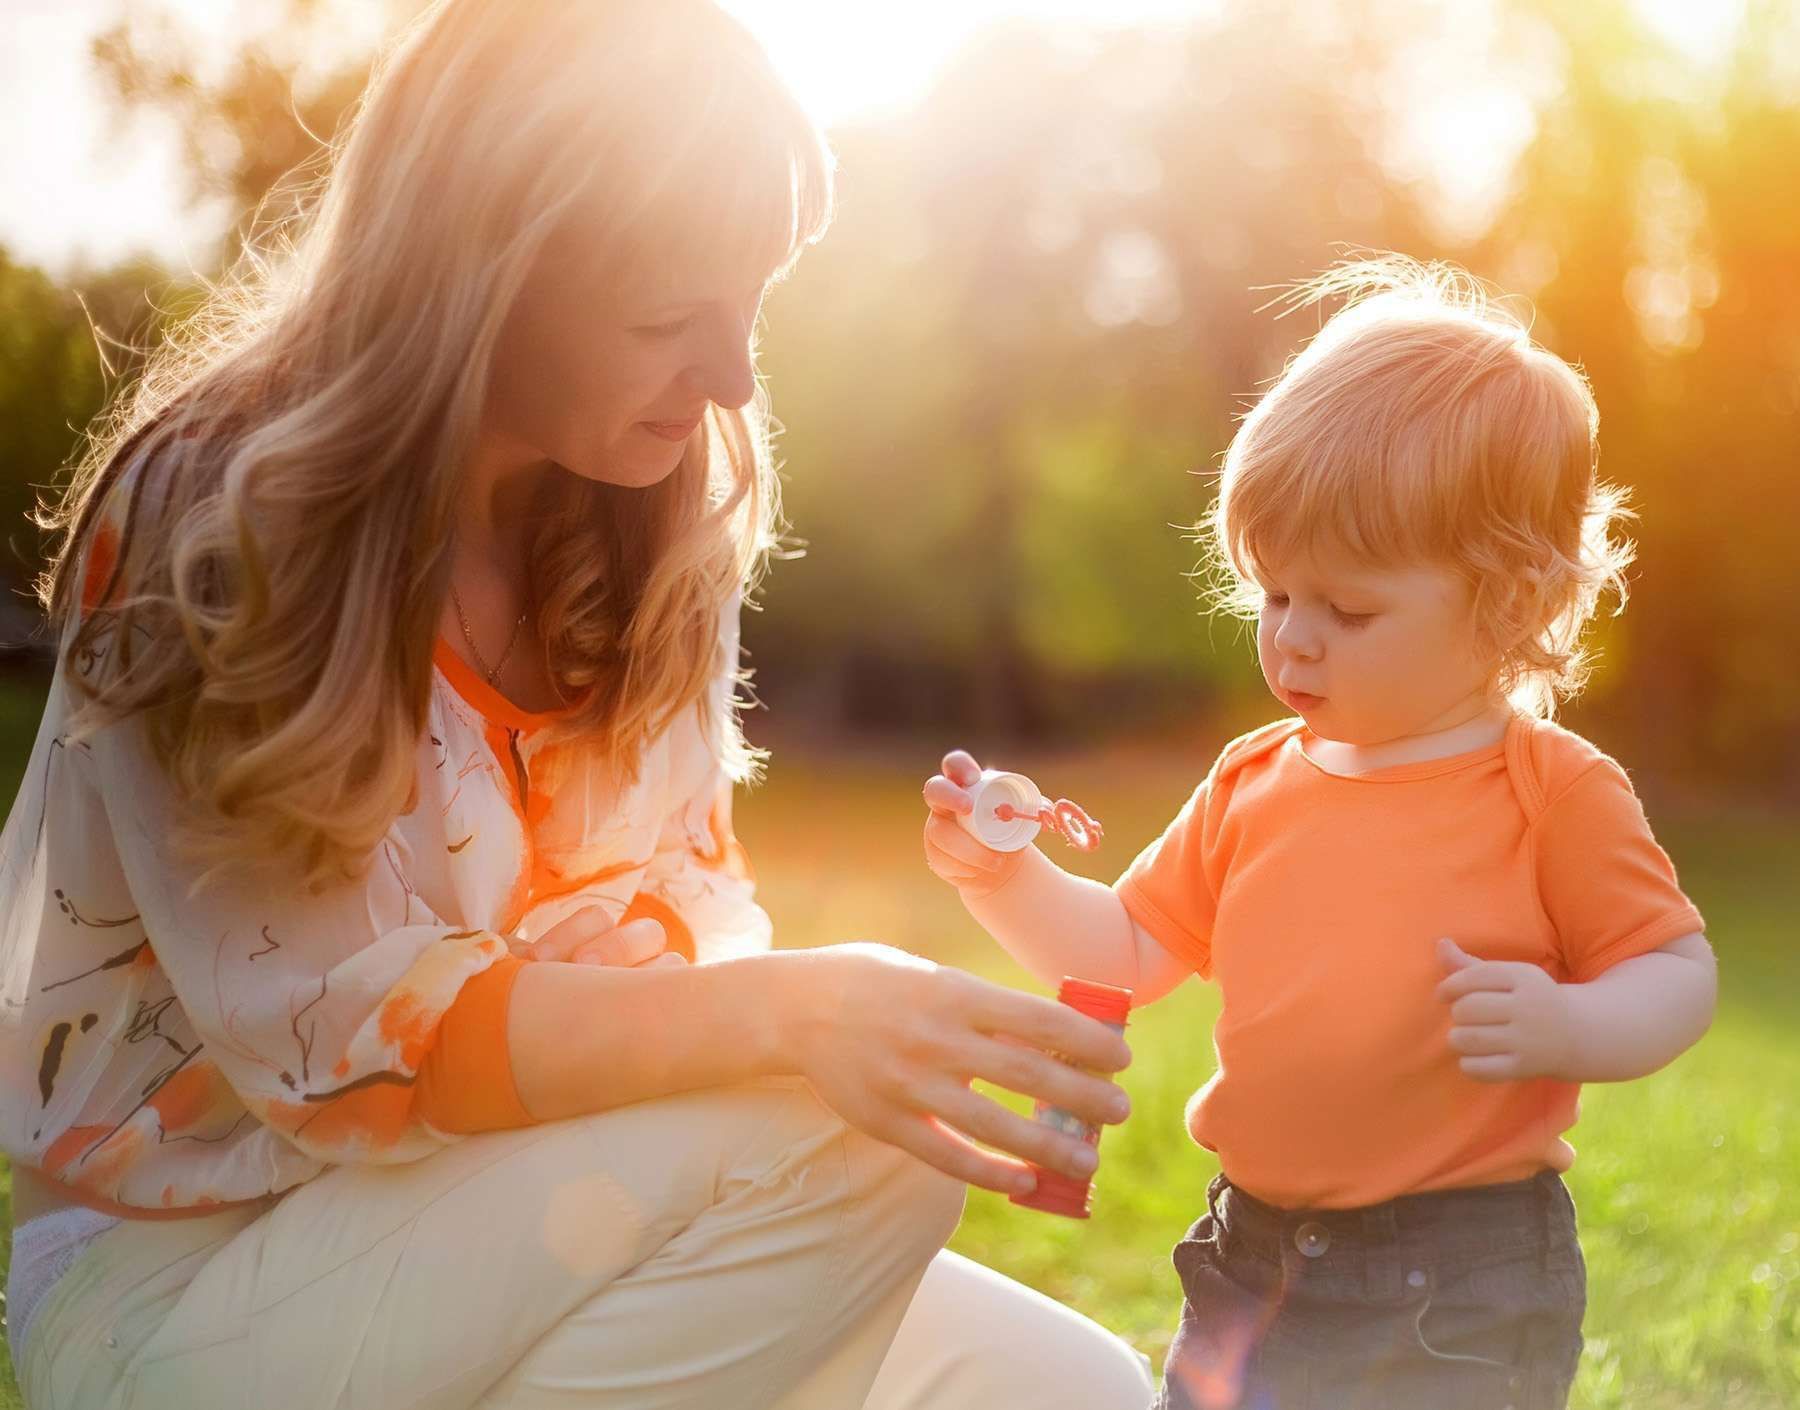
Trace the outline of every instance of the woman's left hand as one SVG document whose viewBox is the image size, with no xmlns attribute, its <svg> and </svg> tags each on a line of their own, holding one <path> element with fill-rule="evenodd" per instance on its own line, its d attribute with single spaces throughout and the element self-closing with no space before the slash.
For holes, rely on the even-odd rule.
<svg viewBox="0 0 1800 1410">
<path fill-rule="evenodd" d="M 606 907 L 586 906 L 546 932 L 539 940 L 515 949 L 524 959 L 622 967 L 649 967 L 687 964 L 682 953 L 667 950 L 667 935 L 662 925 L 652 918 L 640 918 L 616 925 Z"/>
<path fill-rule="evenodd" d="M 1450 1006 L 1449 1044 L 1460 1056 L 1460 1070 L 1476 1080 L 1493 1082 L 1562 1076 L 1574 1067 L 1575 1037 L 1563 986 L 1537 965 L 1522 962 L 1482 960 L 1466 953 L 1449 938 L 1437 941 L 1438 958 L 1449 974 L 1436 988 L 1437 998 Z"/>
</svg>

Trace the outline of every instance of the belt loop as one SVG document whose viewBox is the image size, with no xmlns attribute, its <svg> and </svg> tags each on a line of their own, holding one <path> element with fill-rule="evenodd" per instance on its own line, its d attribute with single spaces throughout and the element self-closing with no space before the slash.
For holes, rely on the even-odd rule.
<svg viewBox="0 0 1800 1410">
<path fill-rule="evenodd" d="M 1556 1206 L 1554 1185 L 1559 1182 L 1555 1171 L 1543 1170 L 1538 1173 L 1534 1181 L 1537 1188 L 1540 1223 L 1542 1269 L 1546 1279 L 1557 1268 L 1561 1258 L 1556 1228 Z"/>
<path fill-rule="evenodd" d="M 1552 1169 L 1541 1174 L 1544 1197 L 1546 1254 L 1547 1264 L 1559 1271 L 1573 1273 L 1579 1267 L 1571 1199 L 1560 1174 Z"/>
<path fill-rule="evenodd" d="M 1402 1279 L 1400 1233 L 1397 1202 L 1391 1199 L 1380 1204 L 1364 1208 L 1360 1221 L 1366 1295 L 1377 1302 L 1396 1302 L 1401 1298 Z"/>
</svg>

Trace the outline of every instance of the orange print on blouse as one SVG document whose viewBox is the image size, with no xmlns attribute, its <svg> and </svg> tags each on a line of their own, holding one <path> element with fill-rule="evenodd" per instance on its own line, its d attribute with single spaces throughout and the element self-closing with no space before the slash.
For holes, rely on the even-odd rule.
<svg viewBox="0 0 1800 1410">
<path fill-rule="evenodd" d="M 110 522 L 102 520 L 93 535 L 82 582 L 81 607 L 83 617 L 91 614 L 98 607 L 115 605 L 118 599 L 116 593 L 106 594 L 118 560 L 119 535 Z"/>
<path fill-rule="evenodd" d="M 747 852 L 735 837 L 731 817 L 732 788 L 726 783 L 715 800 L 708 819 L 708 829 L 713 845 L 710 853 L 695 853 L 702 864 L 724 872 L 731 877 L 745 881 L 754 881 L 754 873 Z"/>
<path fill-rule="evenodd" d="M 84 1125 L 68 1128 L 46 1148 L 40 1165 L 44 1173 L 80 1191 L 105 1198 L 114 1196 L 124 1175 L 138 1160 L 151 1133 L 160 1142 L 192 1135 L 216 1136 L 219 1123 L 238 1110 L 238 1099 L 217 1065 L 204 1059 L 171 1074 L 124 1121 L 109 1125 Z M 146 1109 L 154 1113 L 157 1124 L 154 1134 L 137 1116 Z"/>
</svg>

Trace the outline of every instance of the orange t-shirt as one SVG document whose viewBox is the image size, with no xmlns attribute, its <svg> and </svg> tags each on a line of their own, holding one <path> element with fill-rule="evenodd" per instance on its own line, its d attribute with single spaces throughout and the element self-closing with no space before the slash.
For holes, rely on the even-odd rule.
<svg viewBox="0 0 1800 1410">
<path fill-rule="evenodd" d="M 1579 1085 L 1548 1079 L 1486 1084 L 1463 1075 L 1448 1041 L 1448 1009 L 1433 993 L 1442 976 L 1434 945 L 1444 935 L 1478 958 L 1534 962 L 1562 982 L 1587 982 L 1617 963 L 1703 929 L 1621 768 L 1593 745 L 1556 725 L 1517 716 L 1499 744 L 1453 757 L 1347 777 L 1327 773 L 1303 751 L 1308 731 L 1297 719 L 1269 725 L 1229 744 L 1167 831 L 1139 855 L 1115 886 L 1129 914 L 1167 949 L 1219 984 L 1223 1004 L 1215 1032 L 1218 1071 L 1188 1104 L 1191 1135 L 1219 1155 L 1226 1177 L 1264 1201 L 1290 1208 L 1360 1207 L 1412 1192 L 1513 1180 L 1571 1164 L 1574 1151 L 1560 1136 L 1576 1120 Z"/>
</svg>

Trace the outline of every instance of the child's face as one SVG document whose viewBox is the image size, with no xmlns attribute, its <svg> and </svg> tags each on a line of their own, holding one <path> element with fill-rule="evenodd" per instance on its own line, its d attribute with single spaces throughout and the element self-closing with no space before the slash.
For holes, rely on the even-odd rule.
<svg viewBox="0 0 1800 1410">
<path fill-rule="evenodd" d="M 1485 659 L 1477 644 L 1468 585 L 1456 575 L 1435 567 L 1369 568 L 1335 551 L 1318 549 L 1265 569 L 1258 577 L 1265 596 L 1258 623 L 1258 653 L 1267 686 L 1321 738 L 1367 747 L 1460 724 L 1488 708 L 1497 661 Z"/>
</svg>

